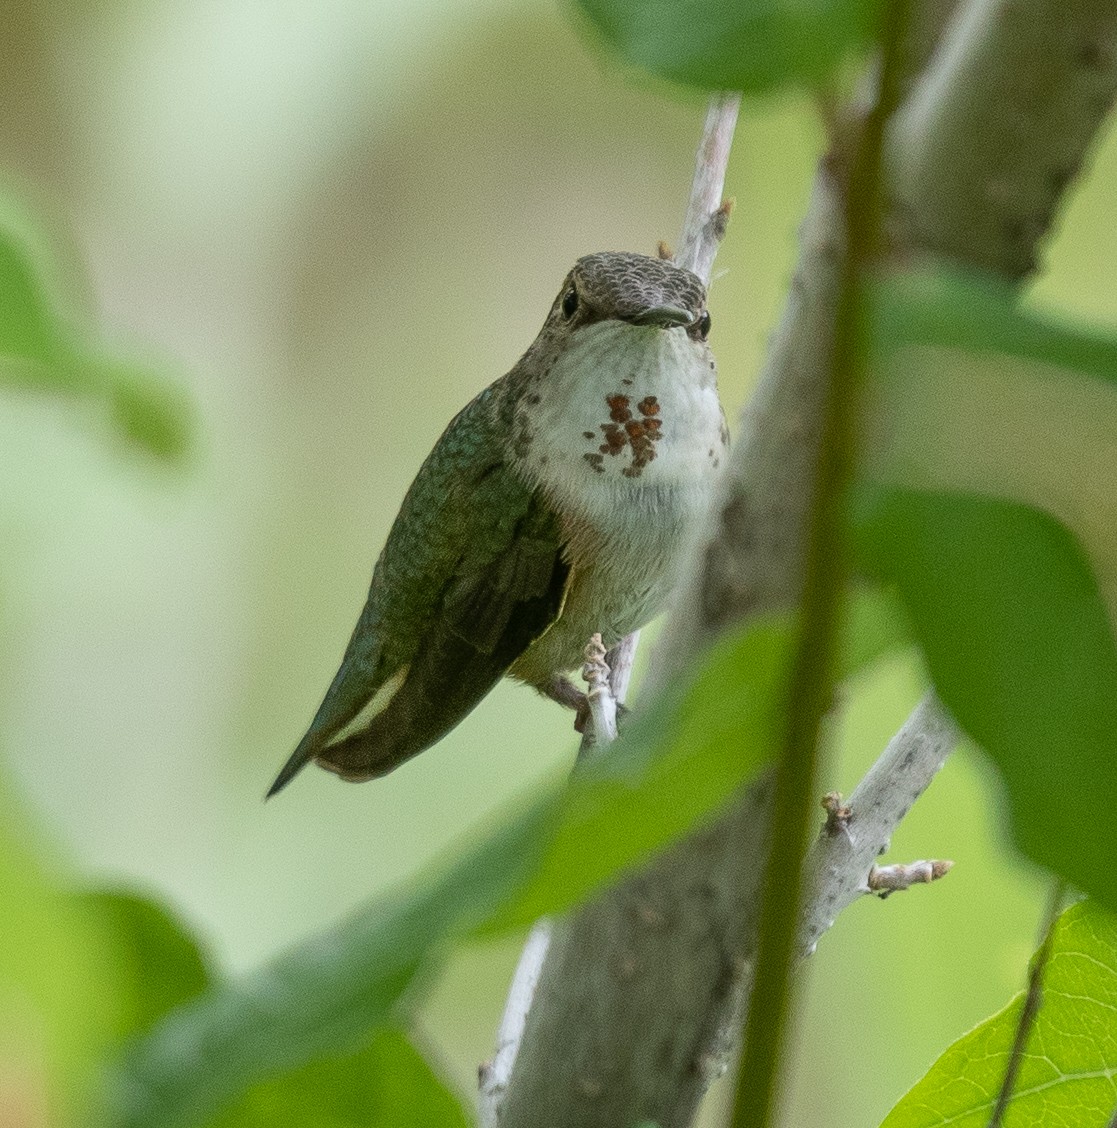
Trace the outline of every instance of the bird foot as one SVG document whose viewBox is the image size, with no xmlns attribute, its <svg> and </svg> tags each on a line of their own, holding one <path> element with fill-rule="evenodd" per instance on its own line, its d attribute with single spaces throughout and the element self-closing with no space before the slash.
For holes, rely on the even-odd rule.
<svg viewBox="0 0 1117 1128">
<path fill-rule="evenodd" d="M 587 696 L 565 677 L 556 674 L 545 686 L 539 688 L 547 698 L 575 711 L 575 731 L 582 733 L 591 714 Z"/>
<path fill-rule="evenodd" d="M 547 698 L 575 711 L 574 730 L 580 734 L 584 734 L 592 716 L 591 707 L 586 693 L 578 689 L 573 683 L 563 676 L 555 676 L 541 691 Z M 618 724 L 631 711 L 624 705 L 618 702 L 616 707 Z"/>
</svg>

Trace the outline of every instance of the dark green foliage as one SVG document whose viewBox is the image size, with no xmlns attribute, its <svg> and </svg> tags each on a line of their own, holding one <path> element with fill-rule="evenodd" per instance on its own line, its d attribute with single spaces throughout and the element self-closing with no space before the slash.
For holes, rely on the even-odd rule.
<svg viewBox="0 0 1117 1128">
<path fill-rule="evenodd" d="M 1117 908 L 1117 879 L 1110 861 L 1109 845 L 1117 839 L 1117 756 L 1117 660 L 1108 616 L 1087 560 L 1073 536 L 1050 516 L 1028 507 L 992 498 L 893 489 L 868 496 L 861 518 L 867 557 L 881 576 L 895 581 L 904 598 L 938 692 L 964 729 L 994 757 L 1006 781 L 1017 841 L 1031 857 Z"/>
<path fill-rule="evenodd" d="M 875 292 L 874 366 L 878 376 L 870 397 L 870 447 L 858 514 L 863 559 L 878 577 L 897 584 L 941 697 L 965 729 L 996 759 L 1006 781 L 1018 843 L 1032 858 L 1117 908 L 1117 885 L 1109 858 L 1117 827 L 1112 798 L 1117 788 L 1117 653 L 1113 641 L 1114 591 L 1107 578 L 1117 566 L 1117 483 L 1111 453 L 1117 418 L 1117 343 L 1022 312 L 1007 289 L 978 280 L 942 274 L 897 280 Z"/>
<path fill-rule="evenodd" d="M 796 84 L 820 85 L 849 54 L 868 43 L 876 23 L 878 0 L 802 0 L 793 4 L 782 0 L 740 0 L 734 3 L 703 0 L 578 0 L 579 6 L 611 48 L 628 62 L 673 81 L 708 89 L 761 93 Z"/>
</svg>

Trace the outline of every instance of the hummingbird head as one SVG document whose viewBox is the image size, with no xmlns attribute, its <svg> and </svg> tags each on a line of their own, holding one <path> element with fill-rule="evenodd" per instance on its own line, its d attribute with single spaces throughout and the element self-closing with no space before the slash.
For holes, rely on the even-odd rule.
<svg viewBox="0 0 1117 1128">
<path fill-rule="evenodd" d="M 704 341 L 710 328 L 705 286 L 695 274 L 668 261 L 633 253 L 619 252 L 603 252 L 581 257 L 568 275 L 547 319 L 556 327 L 565 326 L 569 333 L 598 322 L 610 320 L 665 329 L 685 327 L 689 336 Z"/>
<path fill-rule="evenodd" d="M 697 275 L 668 261 L 632 253 L 604 252 L 579 258 L 565 280 L 539 336 L 509 377 L 508 394 L 515 401 L 511 422 L 511 449 L 523 473 L 546 489 L 559 510 L 584 510 L 598 504 L 610 511 L 638 485 L 660 490 L 695 481 L 718 462 L 723 445 L 721 410 L 716 387 L 716 367 L 707 342 L 710 326 L 705 287 Z"/>
</svg>

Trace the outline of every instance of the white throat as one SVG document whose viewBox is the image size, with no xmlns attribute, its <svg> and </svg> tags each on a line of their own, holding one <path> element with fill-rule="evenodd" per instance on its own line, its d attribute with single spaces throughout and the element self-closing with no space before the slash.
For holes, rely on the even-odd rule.
<svg viewBox="0 0 1117 1128">
<path fill-rule="evenodd" d="M 713 473 L 723 453 L 725 432 L 712 357 L 703 343 L 692 340 L 683 328 L 663 329 L 606 320 L 579 329 L 534 390 L 539 399 L 530 406 L 531 441 L 522 458 L 523 468 L 566 510 L 583 513 L 589 519 L 614 516 L 618 510 L 704 505 Z"/>
</svg>

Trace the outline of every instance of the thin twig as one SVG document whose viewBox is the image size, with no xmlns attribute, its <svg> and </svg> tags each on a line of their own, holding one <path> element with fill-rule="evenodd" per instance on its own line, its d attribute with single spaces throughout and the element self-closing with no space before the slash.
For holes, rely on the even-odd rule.
<svg viewBox="0 0 1117 1128">
<path fill-rule="evenodd" d="M 841 820 L 840 833 L 822 833 L 809 852 L 806 864 L 808 889 L 801 920 L 799 948 L 805 954 L 812 951 L 822 935 L 831 927 L 838 914 L 869 891 L 867 875 L 909 809 L 928 787 L 959 740 L 959 731 L 934 694 L 928 694 L 905 722 L 844 804 L 848 816 Z"/>
<path fill-rule="evenodd" d="M 1058 879 L 1053 884 L 1051 894 L 1041 931 L 1042 941 L 1030 967 L 1027 991 L 1021 1009 L 1009 1058 L 996 1103 L 990 1121 L 989 1128 L 1002 1128 L 1004 1117 L 1011 1099 L 1028 1040 L 1042 1002 L 1042 986 L 1044 974 L 1051 957 L 1056 924 L 1066 893 L 1065 881 Z"/>
<path fill-rule="evenodd" d="M 725 175 L 740 105 L 740 94 L 724 93 L 713 97 L 708 106 L 702 138 L 697 152 L 695 169 L 690 196 L 675 262 L 696 274 L 709 285 L 714 258 L 725 232 L 732 203 L 723 199 Z"/>
<path fill-rule="evenodd" d="M 511 1076 L 527 1017 L 533 1001 L 543 962 L 549 946 L 552 926 L 546 918 L 534 924 L 525 944 L 512 980 L 497 1036 L 495 1053 L 492 1060 L 479 1068 L 479 1094 L 478 1109 L 481 1128 L 497 1128 L 500 1107 Z"/>
<path fill-rule="evenodd" d="M 609 669 L 609 681 L 612 692 L 617 704 L 623 706 L 633 672 L 635 655 L 640 635 L 640 631 L 635 631 L 624 638 L 606 654 L 605 661 Z"/>
<path fill-rule="evenodd" d="M 893 738 L 844 804 L 834 792 L 823 800 L 828 815 L 807 857 L 803 872 L 805 893 L 796 948 L 799 959 L 810 956 L 842 910 L 872 892 L 870 880 L 877 858 L 886 851 L 891 836 L 913 804 L 928 787 L 959 740 L 959 732 L 933 693 L 928 694 Z M 751 986 L 751 975 L 745 975 L 707 1049 L 703 1063 L 705 1075 L 711 1082 L 729 1069 L 739 1045 L 742 1005 Z"/>
<path fill-rule="evenodd" d="M 906 890 L 917 884 L 929 884 L 944 877 L 953 867 L 953 861 L 946 859 L 929 859 L 906 863 L 896 863 L 884 866 L 872 866 L 867 879 L 867 890 L 883 899 L 894 893 Z"/>
<path fill-rule="evenodd" d="M 607 663 L 607 653 L 600 634 L 595 633 L 585 648 L 582 673 L 586 686 L 586 697 L 590 712 L 590 721 L 586 726 L 579 754 L 579 761 L 583 760 L 591 749 L 602 750 L 616 739 L 618 702 L 614 692 L 610 668 Z"/>
<path fill-rule="evenodd" d="M 501 1110 L 540 977 L 550 947 L 553 927 L 545 917 L 534 925 L 522 950 L 509 991 L 497 1036 L 496 1048 L 492 1062 L 481 1065 L 479 1072 L 478 1110 L 481 1128 L 498 1128 Z M 602 752 L 617 736 L 616 720 L 618 703 L 626 690 L 639 631 L 634 632 L 607 654 L 599 634 L 594 634 L 586 647 L 583 671 L 590 713 L 578 754 L 578 762 L 582 763 L 592 752 Z M 617 660 L 620 672 L 617 677 L 607 663 L 611 656 Z"/>
</svg>

